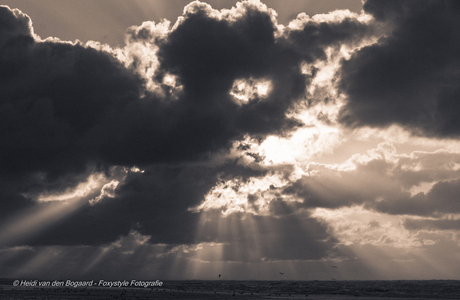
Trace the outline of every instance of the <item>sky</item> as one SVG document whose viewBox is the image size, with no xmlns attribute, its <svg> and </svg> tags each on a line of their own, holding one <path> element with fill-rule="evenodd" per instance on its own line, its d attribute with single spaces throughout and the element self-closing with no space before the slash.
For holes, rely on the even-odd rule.
<svg viewBox="0 0 460 300">
<path fill-rule="evenodd" d="M 455 1 L 240 1 L 81 1 L 51 0 L 47 2 L 4 0 L 0 13 L 0 277 L 48 279 L 191 279 L 220 280 L 335 280 L 460 279 L 460 41 L 460 4 Z"/>
</svg>

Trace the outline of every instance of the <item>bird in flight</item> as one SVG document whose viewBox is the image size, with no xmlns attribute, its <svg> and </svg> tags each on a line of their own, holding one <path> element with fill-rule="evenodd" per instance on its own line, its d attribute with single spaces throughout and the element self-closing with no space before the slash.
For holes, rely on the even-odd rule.
<svg viewBox="0 0 460 300">
<path fill-rule="evenodd" d="M 333 265 L 330 267 L 334 268 L 338 268 L 339 267 Z"/>
<path fill-rule="evenodd" d="M 284 275 L 286 273 L 282 272 L 278 272 L 281 274 L 279 275 Z"/>
<path fill-rule="evenodd" d="M 218 276 L 220 279 L 221 275 L 221 274 L 219 274 Z"/>
</svg>

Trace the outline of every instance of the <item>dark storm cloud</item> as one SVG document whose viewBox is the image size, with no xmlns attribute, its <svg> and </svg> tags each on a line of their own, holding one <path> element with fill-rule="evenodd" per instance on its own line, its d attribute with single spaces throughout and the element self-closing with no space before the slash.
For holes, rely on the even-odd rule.
<svg viewBox="0 0 460 300">
<path fill-rule="evenodd" d="M 24 191 L 22 186 L 16 182 L 2 178 L 0 182 L 0 218 L 3 219 L 16 213 L 32 204 L 32 200 L 27 199 L 20 194 Z"/>
<path fill-rule="evenodd" d="M 293 30 L 288 32 L 287 37 L 274 38 L 276 29 L 268 13 L 246 4 L 245 16 L 234 21 L 209 17 L 211 8 L 193 3 L 189 8 L 186 19 L 169 35 L 167 41 L 160 45 L 159 56 L 162 71 L 178 75 L 184 88 L 184 106 L 194 111 L 200 106 L 196 121 L 206 127 L 208 118 L 219 130 L 219 136 L 232 135 L 244 133 L 263 136 L 270 133 L 282 133 L 299 125 L 298 121 L 286 117 L 286 113 L 293 103 L 302 99 L 311 78 L 301 73 L 300 64 L 326 58 L 324 51 L 325 47 L 362 38 L 368 31 L 366 25 L 349 18 L 338 24 L 319 23 L 311 21 L 304 23 L 304 30 Z M 235 79 L 271 79 L 272 89 L 267 99 L 251 101 L 246 105 L 240 106 L 234 103 L 229 93 Z"/>
<path fill-rule="evenodd" d="M 395 123 L 400 124 L 418 134 L 441 136 L 460 136 L 460 125 L 458 114 L 460 110 L 460 62 L 458 53 L 460 52 L 460 7 L 458 1 L 379 1 L 369 0 L 364 5 L 364 9 L 392 31 L 380 39 L 377 43 L 359 50 L 349 60 L 342 62 L 340 88 L 347 96 L 347 102 L 340 112 L 340 121 L 347 126 L 368 126 L 383 127 Z"/>
<path fill-rule="evenodd" d="M 20 11 L 16 9 L 10 10 L 5 7 L 0 8 L 0 38 L 0 46 L 3 46 L 9 39 L 14 38 L 20 36 L 28 37 L 32 37 L 31 24 L 29 17 Z"/>
<path fill-rule="evenodd" d="M 114 59 L 99 51 L 76 44 L 52 42 L 36 42 L 32 37 L 30 31 L 26 32 L 22 29 L 31 21 L 24 17 L 5 27 L 16 34 L 3 33 L 0 38 L 2 46 L 0 50 L 0 65 L 2 72 L 0 79 L 0 92 L 2 96 L 0 100 L 0 138 L 2 146 L 0 156 L 2 167 L 0 172 L 9 176 L 31 172 L 45 172 L 51 174 L 64 174 L 84 170 L 86 164 L 96 160 L 98 155 L 85 141 L 89 132 L 94 129 L 108 111 L 124 106 L 131 100 L 138 98 L 141 80 L 133 75 Z M 6 7 L 0 7 L 2 14 L 11 16 L 12 12 Z M 22 28 L 19 32 L 16 27 Z"/>
<path fill-rule="evenodd" d="M 214 19 L 206 14 L 208 7 L 197 3 L 192 4 L 182 23 L 165 38 L 158 41 L 160 65 L 154 77 L 160 81 L 166 72 L 177 74 L 184 91 L 176 102 L 147 92 L 143 80 L 107 53 L 82 45 L 51 41 L 37 42 L 32 38 L 30 20 L 22 13 L 18 18 L 7 6 L 1 8 L 5 25 L 1 37 L 2 44 L 0 62 L 3 71 L 0 84 L 1 100 L 1 136 L 2 148 L 0 154 L 4 174 L 40 172 L 57 175 L 82 172 L 88 164 L 117 165 L 143 165 L 151 163 L 189 160 L 230 145 L 231 141 L 245 134 L 264 136 L 268 134 L 283 134 L 302 123 L 286 116 L 286 112 L 297 101 L 302 100 L 309 77 L 301 73 L 300 64 L 304 60 L 311 63 L 316 58 L 324 59 L 323 47 L 336 43 L 357 38 L 356 27 L 364 34 L 365 24 L 347 19 L 343 26 L 308 22 L 309 29 L 298 33 L 291 31 L 288 37 L 274 38 L 275 27 L 268 13 L 248 4 L 245 13 L 234 21 Z M 241 106 L 233 102 L 229 93 L 235 79 L 249 77 L 270 79 L 273 87 L 268 99 L 257 99 Z M 139 42 L 150 35 L 141 30 L 135 40 Z M 301 48 L 307 41 L 309 45 L 307 50 Z M 334 38 L 319 38 L 329 34 Z M 316 35 L 311 40 L 308 35 Z"/>
<path fill-rule="evenodd" d="M 299 30 L 293 30 L 289 32 L 288 39 L 294 46 L 298 52 L 302 53 L 306 62 L 310 62 L 319 59 L 326 59 L 327 56 L 322 46 L 330 46 L 335 48 L 339 48 L 344 44 L 358 42 L 364 37 L 372 34 L 374 30 L 373 26 L 364 24 L 349 16 L 338 22 L 338 21 L 329 23 L 325 22 L 319 22 L 309 21 L 305 23 L 303 29 Z M 299 15 L 300 19 L 302 19 L 302 15 Z"/>
<path fill-rule="evenodd" d="M 109 173 L 110 167 L 136 165 L 147 171 L 143 174 L 129 175 L 116 191 L 115 199 L 104 199 L 94 206 L 84 205 L 39 233 L 29 242 L 33 245 L 105 244 L 135 228 L 143 234 L 151 235 L 151 243 L 193 243 L 198 215 L 186 210 L 199 203 L 216 182 L 217 173 L 243 177 L 253 175 L 260 176 L 265 171 L 239 170 L 231 164 L 206 170 L 186 165 L 191 161 L 203 160 L 209 153 L 228 149 L 234 141 L 247 134 L 262 139 L 271 134 L 285 135 L 302 123 L 285 114 L 303 99 L 311 77 L 301 73 L 301 63 L 325 59 L 324 48 L 343 42 L 352 42 L 368 33 L 367 25 L 350 17 L 341 22 L 306 21 L 299 30 L 289 29 L 287 33 L 275 38 L 276 27 L 268 12 L 259 6 L 247 3 L 240 7 L 242 14 L 232 19 L 216 19 L 208 14 L 210 7 L 199 3 L 190 4 L 181 22 L 166 36 L 152 39 L 155 34 L 146 30 L 128 30 L 128 43 L 157 43 L 159 64 L 152 81 L 160 86 L 167 73 L 176 75 L 182 90 L 175 99 L 166 88 L 162 95 L 148 90 L 145 79 L 136 70 L 136 60 L 128 67 L 110 53 L 76 43 L 69 43 L 51 39 L 39 40 L 33 34 L 32 24 L 28 16 L 4 6 L 0 6 L 0 95 L 0 142 L 1 214 L 12 218 L 22 208 L 41 209 L 54 207 L 60 203 L 36 203 L 30 199 L 42 193 L 63 192 L 76 187 L 93 172 Z M 242 105 L 236 103 L 229 93 L 235 79 L 270 79 L 272 88 L 266 99 L 257 97 Z"/>
</svg>

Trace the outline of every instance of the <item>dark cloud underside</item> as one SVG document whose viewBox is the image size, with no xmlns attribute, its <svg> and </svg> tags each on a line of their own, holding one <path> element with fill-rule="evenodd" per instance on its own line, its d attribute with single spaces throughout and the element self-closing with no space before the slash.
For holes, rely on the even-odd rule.
<svg viewBox="0 0 460 300">
<path fill-rule="evenodd" d="M 340 120 L 343 124 L 354 127 L 367 125 L 377 127 L 384 127 L 395 123 L 403 125 L 418 134 L 433 136 L 458 136 L 460 132 L 460 124 L 458 116 L 460 109 L 460 62 L 458 53 L 460 52 L 460 7 L 457 1 L 377 1 L 369 0 L 364 5 L 364 9 L 379 21 L 393 29 L 377 43 L 359 50 L 348 60 L 343 62 L 341 73 L 340 89 L 347 94 L 347 103 L 341 111 Z"/>
<path fill-rule="evenodd" d="M 177 101 L 171 101 L 166 94 L 166 100 L 145 90 L 144 80 L 106 53 L 82 45 L 56 42 L 37 42 L 32 38 L 27 15 L 17 19 L 7 7 L 1 8 L 6 24 L 1 37 L 2 46 L 0 61 L 3 73 L 0 89 L 3 96 L 1 100 L 2 132 L 0 137 L 3 145 L 0 156 L 4 165 L 3 171 L 8 173 L 39 172 L 60 175 L 70 172 L 80 172 L 88 164 L 127 165 L 190 160 L 231 145 L 231 141 L 245 134 L 264 136 L 268 134 L 283 134 L 300 125 L 299 121 L 286 117 L 286 113 L 296 101 L 302 100 L 309 78 L 300 71 L 300 62 L 325 58 L 323 47 L 343 41 L 354 40 L 366 32 L 365 25 L 350 19 L 335 25 L 308 23 L 308 31 L 291 32 L 287 40 L 274 38 L 274 25 L 267 13 L 249 5 L 244 15 L 234 22 L 214 19 L 206 14 L 206 8 L 197 4 L 194 11 L 165 39 L 158 41 L 160 65 L 154 77 L 161 82 L 165 73 L 176 74 L 184 90 Z M 231 100 L 229 92 L 235 79 L 251 77 L 272 80 L 272 90 L 268 99 L 252 101 L 243 107 Z M 130 39 L 142 43 L 143 36 L 139 35 Z M 309 40 L 309 48 L 301 47 Z M 321 38 L 324 34 L 331 37 Z"/>
<path fill-rule="evenodd" d="M 166 87 L 161 95 L 146 88 L 146 80 L 136 70 L 137 59 L 128 67 L 109 53 L 76 43 L 72 44 L 55 40 L 39 41 L 34 38 L 30 19 L 19 11 L 1 6 L 0 57 L 0 94 L 0 142 L 1 175 L 5 183 L 0 193 L 4 216 L 15 217 L 14 212 L 25 207 L 38 211 L 56 208 L 60 203 L 36 203 L 29 198 L 44 192 L 64 192 L 84 181 L 93 172 L 108 173 L 113 166 L 138 166 L 146 170 L 144 174 L 129 175 L 124 185 L 117 189 L 116 197 L 93 206 L 84 205 L 35 236 L 29 243 L 37 245 L 104 244 L 135 229 L 150 236 L 153 243 L 194 243 L 197 216 L 186 209 L 199 203 L 216 182 L 218 175 L 236 170 L 221 168 L 202 169 L 186 166 L 190 162 L 203 159 L 210 153 L 227 149 L 246 134 L 263 139 L 268 135 L 285 135 L 303 123 L 286 115 L 299 101 L 304 101 L 304 94 L 312 77 L 301 72 L 301 63 L 326 59 L 325 47 L 354 42 L 370 32 L 367 25 L 349 17 L 340 22 L 305 21 L 301 30 L 290 30 L 286 35 L 275 38 L 276 27 L 269 13 L 261 5 L 248 3 L 240 7 L 240 15 L 231 20 L 227 17 L 215 19 L 209 6 L 197 2 L 189 5 L 182 21 L 167 36 L 161 37 L 148 28 L 127 30 L 129 44 L 157 43 L 159 64 L 152 79 L 158 86 L 163 86 L 163 78 L 169 74 L 175 75 L 183 90 L 174 97 Z M 271 90 L 266 99 L 255 98 L 242 105 L 236 103 L 229 93 L 236 79 L 262 79 L 271 81 Z M 244 169 L 238 176 L 255 173 Z"/>
</svg>

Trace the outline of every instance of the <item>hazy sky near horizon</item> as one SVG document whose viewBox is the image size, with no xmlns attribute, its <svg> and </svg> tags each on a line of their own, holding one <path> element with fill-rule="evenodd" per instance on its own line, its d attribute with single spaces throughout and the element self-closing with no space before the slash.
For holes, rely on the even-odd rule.
<svg viewBox="0 0 460 300">
<path fill-rule="evenodd" d="M 454 1 L 254 1 L 83 1 L 51 0 L 46 2 L 6 0 L 0 8 L 0 273 L 0 277 L 135 279 L 219 279 L 266 280 L 439 279 L 460 279 L 460 31 L 460 5 Z"/>
</svg>

